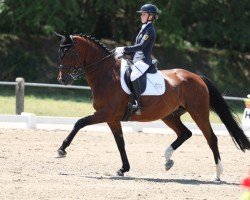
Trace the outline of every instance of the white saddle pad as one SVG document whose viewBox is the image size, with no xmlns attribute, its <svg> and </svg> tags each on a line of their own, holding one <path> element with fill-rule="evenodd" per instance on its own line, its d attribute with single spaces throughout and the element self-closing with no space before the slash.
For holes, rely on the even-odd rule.
<svg viewBox="0 0 250 200">
<path fill-rule="evenodd" d="M 165 90 L 165 80 L 163 76 L 159 70 L 157 70 L 157 73 L 153 74 L 146 74 L 147 78 L 147 85 L 145 91 L 141 94 L 142 96 L 149 95 L 160 95 L 164 94 Z M 121 84 L 122 88 L 127 94 L 131 94 L 131 92 L 129 88 L 127 86 L 124 79 L 124 75 L 126 70 L 127 61 L 124 59 L 122 59 L 121 62 Z"/>
</svg>

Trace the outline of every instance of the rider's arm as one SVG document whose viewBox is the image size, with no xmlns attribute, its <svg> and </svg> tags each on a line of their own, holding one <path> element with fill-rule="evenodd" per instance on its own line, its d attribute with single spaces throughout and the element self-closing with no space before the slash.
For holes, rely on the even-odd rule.
<svg viewBox="0 0 250 200">
<path fill-rule="evenodd" d="M 149 41 L 150 39 L 150 34 L 149 32 L 145 34 L 144 35 L 140 43 L 132 46 L 125 46 L 124 49 L 124 53 L 126 54 L 133 53 L 138 51 L 142 51 L 145 47 Z"/>
</svg>

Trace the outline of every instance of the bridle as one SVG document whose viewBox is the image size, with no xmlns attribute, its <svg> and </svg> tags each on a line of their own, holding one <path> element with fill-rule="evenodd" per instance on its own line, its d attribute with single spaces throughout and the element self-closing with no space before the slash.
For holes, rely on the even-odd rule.
<svg viewBox="0 0 250 200">
<path fill-rule="evenodd" d="M 78 57 L 79 55 L 77 51 L 75 46 L 76 42 L 75 43 L 74 38 L 71 37 L 72 41 L 72 43 L 68 44 L 61 44 L 59 48 L 59 57 L 61 60 L 65 56 L 67 51 L 71 48 L 73 48 L 72 51 L 72 57 L 74 57 L 74 64 L 69 66 L 60 65 L 59 68 L 59 70 L 66 69 L 64 70 L 68 70 L 68 75 L 74 80 L 75 80 L 79 79 L 82 75 L 84 76 L 87 74 L 91 73 L 97 69 L 95 68 L 88 69 L 90 67 L 100 63 L 104 62 L 110 59 L 111 58 L 115 58 L 113 57 L 115 54 L 115 49 L 111 50 L 111 54 L 108 55 L 94 62 L 87 65 L 83 65 L 83 64 L 78 66 L 77 63 Z"/>
</svg>

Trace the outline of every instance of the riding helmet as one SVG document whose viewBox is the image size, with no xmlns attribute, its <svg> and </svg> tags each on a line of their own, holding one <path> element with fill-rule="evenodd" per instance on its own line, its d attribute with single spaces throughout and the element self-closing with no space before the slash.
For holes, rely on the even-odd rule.
<svg viewBox="0 0 250 200">
<path fill-rule="evenodd" d="M 140 9 L 139 11 L 136 11 L 140 13 L 144 12 L 148 13 L 157 14 L 158 15 L 159 14 L 159 10 L 158 9 L 155 5 L 151 4 L 144 4 Z"/>
</svg>

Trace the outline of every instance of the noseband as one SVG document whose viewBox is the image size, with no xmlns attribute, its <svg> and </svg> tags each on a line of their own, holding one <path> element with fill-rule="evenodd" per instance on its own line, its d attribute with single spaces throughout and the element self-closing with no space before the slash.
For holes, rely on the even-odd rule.
<svg viewBox="0 0 250 200">
<path fill-rule="evenodd" d="M 99 63 L 106 61 L 110 58 L 114 56 L 115 52 L 115 50 L 110 51 L 112 52 L 112 53 L 100 59 L 95 62 L 91 63 L 87 65 L 83 65 L 77 66 L 77 60 L 79 55 L 75 47 L 75 43 L 76 44 L 73 38 L 70 39 L 72 39 L 72 43 L 68 44 L 61 44 L 59 48 L 59 57 L 61 60 L 65 56 L 67 51 L 71 48 L 73 48 L 72 52 L 72 56 L 74 59 L 74 64 L 69 66 L 60 65 L 59 68 L 59 70 L 66 69 L 64 70 L 68 70 L 68 73 L 74 81 L 78 79 L 83 75 L 90 73 L 96 70 L 96 68 L 89 70 L 87 69 L 91 66 L 93 66 Z"/>
</svg>

